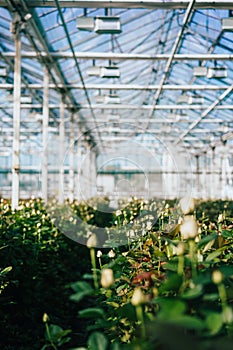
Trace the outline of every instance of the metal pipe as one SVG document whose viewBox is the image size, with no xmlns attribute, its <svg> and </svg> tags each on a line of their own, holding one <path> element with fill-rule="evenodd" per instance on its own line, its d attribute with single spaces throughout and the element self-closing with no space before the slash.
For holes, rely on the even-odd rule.
<svg viewBox="0 0 233 350">
<path fill-rule="evenodd" d="M 44 81 L 43 102 L 43 114 L 42 135 L 42 146 L 43 150 L 42 161 L 42 198 L 45 204 L 47 204 L 48 198 L 48 134 L 49 112 L 49 90 L 48 86 L 49 82 L 49 75 L 47 67 L 44 67 Z"/>
<path fill-rule="evenodd" d="M 72 113 L 71 115 L 71 119 L 70 136 L 69 155 L 69 198 L 70 202 L 73 202 L 74 198 L 74 187 L 75 183 L 74 178 L 74 158 L 75 154 L 74 143 L 74 117 Z"/>
<path fill-rule="evenodd" d="M 113 110 L 111 109 L 118 110 L 116 109 L 142 110 L 146 110 L 150 109 L 154 106 L 152 105 L 143 105 L 121 104 L 94 104 L 93 103 L 92 108 L 97 109 L 108 109 Z M 185 105 L 168 104 L 164 105 L 157 105 L 155 106 L 155 110 L 201 110 L 209 108 L 209 106 L 205 105 L 197 105 L 199 104 L 191 105 Z M 21 109 L 32 109 L 30 108 L 38 109 L 42 108 L 42 104 L 21 104 Z M 233 109 L 233 105 L 231 104 L 228 104 L 224 105 L 217 105 L 213 108 L 216 110 L 231 110 Z M 14 105 L 9 105 L 9 103 L 5 105 L 4 104 L 0 105 L 0 109 L 12 109 Z M 52 109 L 58 109 L 60 108 L 60 104 L 49 104 L 49 108 Z M 80 104 L 79 108 L 82 109 L 89 109 L 89 105 L 85 104 Z M 72 104 L 65 104 L 64 107 L 67 108 L 72 108 Z"/>
<path fill-rule="evenodd" d="M 15 51 L 14 74 L 14 87 L 13 98 L 14 102 L 13 107 L 13 144 L 12 165 L 12 210 L 17 209 L 19 204 L 19 183 L 20 161 L 20 122 L 21 110 L 20 106 L 21 90 L 21 38 L 19 25 L 16 24 L 16 31 L 14 39 L 15 47 L 16 53 Z"/>
<path fill-rule="evenodd" d="M 61 97 L 60 108 L 60 114 L 59 133 L 59 204 L 62 204 L 64 201 L 64 152 L 65 134 L 64 115 L 64 99 L 65 98 Z"/>
<path fill-rule="evenodd" d="M 186 9 L 189 3 L 189 0 L 176 1 L 174 0 L 167 1 L 161 0 L 153 0 L 149 1 L 137 0 L 128 1 L 120 0 L 108 0 L 110 1 L 102 0 L 87 0 L 83 1 L 73 0 L 59 0 L 60 6 L 70 8 L 123 8 L 130 9 L 141 8 L 156 9 Z M 211 9 L 233 9 L 233 4 L 231 0 L 226 1 L 206 0 L 196 0 L 195 4 L 195 8 L 200 9 L 210 8 Z M 31 0 L 27 3 L 29 8 L 40 7 L 55 7 L 56 3 L 54 0 Z M 0 6 L 5 7 L 6 5 L 6 1 L 0 0 Z"/>
<path fill-rule="evenodd" d="M 151 90 L 158 90 L 160 85 L 150 85 L 128 84 L 108 84 L 86 84 L 85 87 L 86 89 L 101 90 L 146 90 L 144 91 Z M 189 84 L 181 85 L 167 84 L 163 86 L 163 90 L 186 90 L 184 91 L 191 90 L 226 90 L 230 85 L 197 85 L 199 84 L 193 85 Z M 53 89 L 59 88 L 78 89 L 83 90 L 83 84 L 54 84 L 50 83 L 48 88 Z M 38 89 L 38 90 L 43 88 L 43 84 L 22 84 L 21 87 L 24 88 L 34 89 Z M 12 89 L 14 84 L 8 84 L 2 83 L 0 85 L 0 89 Z"/>
<path fill-rule="evenodd" d="M 129 53 L 103 52 L 74 52 L 74 54 L 70 52 L 51 52 L 41 51 L 40 53 L 31 51 L 23 51 L 22 54 L 22 58 L 34 58 L 39 59 L 40 57 L 47 58 L 51 57 L 55 59 L 73 59 L 74 57 L 78 59 L 88 59 L 93 60 L 95 59 L 110 60 L 108 59 L 115 60 L 168 60 L 171 54 L 158 54 L 154 55 L 148 54 L 139 54 L 135 53 L 133 54 Z M 233 54 L 174 54 L 173 61 L 204 61 L 209 60 L 216 61 L 214 60 L 233 61 Z M 15 52 L 11 52 L 1 52 L 2 57 L 15 58 Z"/>
</svg>

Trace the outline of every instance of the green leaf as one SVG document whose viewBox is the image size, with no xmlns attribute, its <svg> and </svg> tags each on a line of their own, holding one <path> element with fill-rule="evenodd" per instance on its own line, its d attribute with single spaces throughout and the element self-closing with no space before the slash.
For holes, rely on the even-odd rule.
<svg viewBox="0 0 233 350">
<path fill-rule="evenodd" d="M 111 344 L 110 350 L 121 350 L 119 344 L 115 342 Z"/>
<path fill-rule="evenodd" d="M 220 266 L 219 269 L 221 271 L 225 278 L 226 277 L 233 277 L 233 270 L 232 265 L 226 265 L 224 266 Z"/>
<path fill-rule="evenodd" d="M 75 282 L 71 284 L 71 288 L 76 292 L 80 292 L 88 290 L 92 290 L 92 288 L 90 284 L 84 281 L 77 281 L 79 282 Z"/>
<path fill-rule="evenodd" d="M 82 297 L 88 296 L 86 295 L 90 295 L 93 293 L 93 289 L 90 284 L 84 281 L 79 281 L 81 282 L 76 282 L 71 285 L 71 287 L 76 293 L 71 295 L 70 298 L 70 300 L 77 302 L 78 302 L 84 298 Z"/>
<path fill-rule="evenodd" d="M 223 238 L 227 239 L 228 238 L 232 238 L 233 235 L 232 230 L 222 230 L 221 233 L 223 237 Z"/>
<path fill-rule="evenodd" d="M 161 298 L 157 300 L 158 305 L 162 308 L 161 309 L 159 312 L 159 317 L 161 318 L 165 317 L 165 319 L 168 319 L 175 318 L 180 315 L 184 314 L 186 310 L 186 305 L 183 301 L 170 298 Z"/>
<path fill-rule="evenodd" d="M 219 297 L 218 293 L 209 293 L 211 294 L 207 294 L 203 295 L 203 301 L 215 301 L 219 299 Z"/>
<path fill-rule="evenodd" d="M 159 288 L 160 293 L 161 292 L 174 291 L 178 291 L 182 283 L 182 276 L 175 274 L 173 274 L 169 276 L 168 280 L 163 283 Z"/>
<path fill-rule="evenodd" d="M 108 341 L 104 334 L 103 334 L 99 332 L 93 332 L 88 339 L 88 343 L 87 341 L 88 346 L 88 350 L 107 350 L 108 345 Z"/>
<path fill-rule="evenodd" d="M 164 268 L 167 270 L 176 272 L 178 268 L 178 260 L 175 256 L 175 258 L 172 258 L 174 259 L 170 261 L 165 263 L 163 267 Z"/>
<path fill-rule="evenodd" d="M 197 249 L 200 249 L 201 248 L 210 242 L 214 241 L 218 236 L 218 234 L 216 233 L 212 233 L 214 234 L 206 236 L 200 240 L 197 244 Z"/>
<path fill-rule="evenodd" d="M 208 250 L 213 245 L 215 240 L 218 236 L 219 235 L 215 233 L 207 236 L 206 236 L 200 240 L 197 244 L 197 249 L 199 249 L 203 247 L 204 246 L 203 250 L 204 252 Z"/>
<path fill-rule="evenodd" d="M 204 322 L 200 319 L 192 316 L 184 315 L 185 316 L 180 316 L 176 318 L 169 320 L 170 325 L 171 323 L 177 326 L 179 326 L 185 329 L 196 330 L 203 330 L 205 327 L 205 322 Z"/>
<path fill-rule="evenodd" d="M 214 312 L 208 312 L 208 314 L 205 321 L 207 329 L 210 331 L 210 335 L 216 335 L 221 329 L 223 324 L 222 319 L 222 315 L 218 313 Z"/>
<path fill-rule="evenodd" d="M 224 252 L 224 250 L 230 249 L 229 248 L 229 246 L 227 245 L 224 246 L 212 252 L 207 256 L 206 261 L 210 261 L 213 260 Z"/>
<path fill-rule="evenodd" d="M 53 339 L 57 338 L 57 335 L 61 333 L 63 330 L 60 326 L 52 324 L 50 324 L 49 327 L 49 333 L 51 338 Z"/>
<path fill-rule="evenodd" d="M 193 299 L 197 298 L 203 294 L 203 286 L 200 284 L 196 285 L 195 284 L 194 288 L 192 288 L 186 291 L 182 294 L 182 298 L 185 299 Z"/>
<path fill-rule="evenodd" d="M 1 271 L 0 270 L 0 274 L 1 276 L 6 274 L 10 272 L 12 270 L 12 266 L 9 266 L 5 268 Z"/>
<path fill-rule="evenodd" d="M 83 310 L 80 310 L 78 314 L 79 314 L 80 317 L 85 318 L 103 317 L 104 317 L 104 310 L 100 308 L 87 308 Z"/>
<path fill-rule="evenodd" d="M 124 305 L 118 309 L 118 313 L 120 317 L 129 319 L 131 321 L 136 321 L 136 316 L 135 307 L 130 303 L 128 303 Z"/>
<path fill-rule="evenodd" d="M 105 303 L 115 308 L 119 308 L 120 305 L 117 303 L 113 301 L 110 301 Z"/>
</svg>

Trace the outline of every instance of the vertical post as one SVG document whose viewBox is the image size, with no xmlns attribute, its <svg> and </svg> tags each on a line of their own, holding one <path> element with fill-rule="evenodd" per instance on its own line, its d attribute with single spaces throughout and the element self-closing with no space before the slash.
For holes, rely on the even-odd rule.
<svg viewBox="0 0 233 350">
<path fill-rule="evenodd" d="M 226 189 L 227 183 L 227 160 L 226 145 L 226 141 L 223 141 L 223 147 L 222 162 L 222 166 L 220 170 L 221 181 L 221 185 L 222 185 L 220 189 L 221 190 L 221 194 L 222 200 L 225 200 L 227 197 L 227 193 Z M 221 171 L 222 168 L 222 173 Z"/>
<path fill-rule="evenodd" d="M 206 150 L 203 154 L 203 166 L 202 179 L 201 183 L 202 187 L 202 191 L 201 198 L 203 199 L 207 199 L 208 197 L 208 183 L 207 164 L 207 154 Z"/>
<path fill-rule="evenodd" d="M 81 126 L 79 122 L 78 127 L 78 132 L 77 155 L 77 172 L 78 176 L 77 185 L 78 185 L 77 187 L 78 199 L 81 199 L 82 195 L 81 197 L 81 165 L 82 160 L 81 147 L 82 146 L 81 141 Z"/>
<path fill-rule="evenodd" d="M 90 193 L 91 197 L 97 196 L 96 195 L 96 161 L 95 154 L 90 148 Z"/>
<path fill-rule="evenodd" d="M 43 198 L 45 204 L 47 204 L 48 196 L 48 134 L 49 112 L 49 76 L 47 67 L 44 67 L 43 96 L 43 116 L 42 137 L 43 153 L 42 158 L 42 200 Z"/>
<path fill-rule="evenodd" d="M 215 170 L 216 172 L 215 165 L 215 146 L 212 146 L 211 151 L 212 149 L 211 166 L 211 178 L 210 187 L 211 199 L 214 199 L 216 195 L 216 190 L 215 185 L 216 187 L 215 180 Z"/>
<path fill-rule="evenodd" d="M 14 73 L 14 95 L 13 99 L 14 103 L 13 110 L 13 146 L 12 167 L 12 210 L 17 209 L 19 204 L 19 182 L 20 160 L 20 116 L 21 110 L 20 112 L 21 84 L 21 38 L 19 25 L 16 24 L 16 30 L 14 39 L 15 43 L 15 47 L 16 53 L 15 52 Z"/>
<path fill-rule="evenodd" d="M 199 155 L 197 154 L 195 155 L 196 161 L 196 190 L 198 198 L 200 197 L 200 188 L 199 173 L 200 169 L 199 164 Z"/>
<path fill-rule="evenodd" d="M 74 152 L 75 154 L 74 145 L 74 118 L 73 114 L 71 114 L 70 125 L 70 137 L 69 156 L 69 198 L 70 202 L 73 202 L 74 198 Z"/>
<path fill-rule="evenodd" d="M 91 195 L 91 183 L 90 176 L 91 178 L 90 161 L 90 148 L 87 142 L 85 145 L 85 171 L 84 176 L 86 176 L 86 196 L 88 199 Z"/>
<path fill-rule="evenodd" d="M 64 201 L 64 153 L 65 133 L 64 114 L 64 101 L 63 97 L 61 97 L 60 108 L 60 114 L 59 133 L 59 204 L 62 204 Z"/>
</svg>

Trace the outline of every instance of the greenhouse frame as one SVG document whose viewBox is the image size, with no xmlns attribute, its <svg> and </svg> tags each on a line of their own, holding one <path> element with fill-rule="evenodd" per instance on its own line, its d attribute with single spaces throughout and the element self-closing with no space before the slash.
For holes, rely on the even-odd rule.
<svg viewBox="0 0 233 350">
<path fill-rule="evenodd" d="M 127 0 L 0 0 L 0 321 L 0 350 L 232 350 L 233 334 L 233 0 Z"/>
<path fill-rule="evenodd" d="M 45 1 L 7 0 L 0 2 L 1 51 L 0 56 L 0 80 L 1 102 L 0 106 L 1 140 L 0 167 L 1 195 L 5 198 L 12 198 L 12 207 L 17 209 L 19 198 L 42 197 L 45 202 L 55 195 L 61 203 L 67 198 L 71 200 L 102 195 L 110 196 L 113 202 L 118 198 L 124 196 L 164 197 L 175 198 L 188 191 L 198 198 L 233 198 L 232 183 L 232 59 L 233 1 L 66 1 Z"/>
</svg>

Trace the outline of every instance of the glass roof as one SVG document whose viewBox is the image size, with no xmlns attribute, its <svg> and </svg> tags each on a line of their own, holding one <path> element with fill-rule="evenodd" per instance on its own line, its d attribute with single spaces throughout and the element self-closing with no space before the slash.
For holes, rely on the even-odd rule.
<svg viewBox="0 0 233 350">
<path fill-rule="evenodd" d="M 233 70 L 232 52 L 233 42 L 233 18 L 229 10 L 233 7 L 232 1 L 186 1 L 182 4 L 178 1 L 134 1 L 130 2 L 108 1 L 36 1 L 16 0 L 0 1 L 0 67 L 6 67 L 7 74 L 0 77 L 0 127 L 3 136 L 12 129 L 13 102 L 14 64 L 15 42 L 11 32 L 12 22 L 17 14 L 21 27 L 22 49 L 22 61 L 21 65 L 22 81 L 21 95 L 31 95 L 32 101 L 21 106 L 22 136 L 28 129 L 28 135 L 38 134 L 36 141 L 39 146 L 41 139 L 41 119 L 34 117 L 42 114 L 43 101 L 44 65 L 49 69 L 49 80 L 50 126 L 58 129 L 59 125 L 61 98 L 65 103 L 65 117 L 67 121 L 72 114 L 78 127 L 89 135 L 88 142 L 96 145 L 99 153 L 108 151 L 109 142 L 117 148 L 119 143 L 145 135 L 151 135 L 168 142 L 200 150 L 200 141 L 204 151 L 213 139 L 219 141 L 232 132 L 233 120 L 232 88 Z M 77 19 L 93 19 L 95 24 L 98 17 L 119 17 L 121 33 L 100 34 L 94 30 L 82 30 L 77 27 Z M 118 76 L 105 77 L 87 73 L 94 68 L 119 68 Z M 225 18 L 232 19 L 232 30 L 224 30 L 222 23 Z M 194 71 L 199 68 L 206 68 L 205 73 L 195 75 Z M 0 144 L 8 143 L 4 136 Z M 66 122 L 66 128 L 69 133 L 70 123 Z"/>
</svg>

